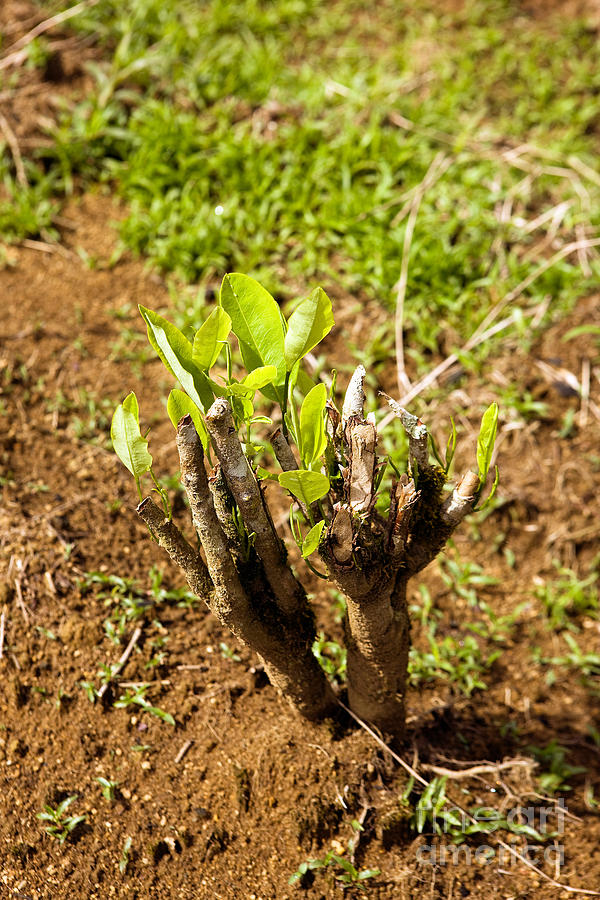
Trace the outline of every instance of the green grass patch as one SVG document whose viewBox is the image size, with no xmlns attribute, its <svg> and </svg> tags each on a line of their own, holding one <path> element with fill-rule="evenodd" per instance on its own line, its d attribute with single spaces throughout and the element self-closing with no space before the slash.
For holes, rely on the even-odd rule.
<svg viewBox="0 0 600 900">
<path fill-rule="evenodd" d="M 551 294 L 551 315 L 566 308 L 597 279 L 600 268 L 594 255 L 568 254 L 547 268 L 547 261 L 570 242 L 598 235 L 600 187 L 596 150 L 595 95 L 600 84 L 600 45 L 583 22 L 573 21 L 560 28 L 525 18 L 511 2 L 467 3 L 463 12 L 441 12 L 436 5 L 383 2 L 375 8 L 350 0 L 333 4 L 309 0 L 292 0 L 194 3 L 177 0 L 102 0 L 71 24 L 95 35 L 105 48 L 105 61 L 92 67 L 93 87 L 79 103 L 65 106 L 50 149 L 41 150 L 40 170 L 26 190 L 11 182 L 8 149 L 4 159 L 5 187 L 20 213 L 6 233 L 14 239 L 50 226 L 52 196 L 73 189 L 76 179 L 113 184 L 130 209 L 119 227 L 123 246 L 147 257 L 161 270 L 202 286 L 231 269 L 247 272 L 287 298 L 289 285 L 318 283 L 393 308 L 411 209 L 420 198 L 410 249 L 405 311 L 408 364 L 424 371 L 432 354 L 464 341 L 498 300 L 513 291 L 512 307 L 527 311 Z"/>
</svg>

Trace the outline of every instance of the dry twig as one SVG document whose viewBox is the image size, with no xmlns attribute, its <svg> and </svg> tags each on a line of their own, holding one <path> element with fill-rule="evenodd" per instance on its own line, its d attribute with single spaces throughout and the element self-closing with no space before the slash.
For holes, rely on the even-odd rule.
<svg viewBox="0 0 600 900">
<path fill-rule="evenodd" d="M 439 377 L 453 365 L 458 362 L 461 355 L 473 349 L 493 336 L 516 322 L 519 314 L 513 313 L 494 325 L 491 324 L 504 307 L 515 300 L 540 276 L 559 261 L 573 253 L 583 244 L 588 248 L 600 246 L 600 237 L 587 239 L 583 242 L 571 242 L 549 259 L 544 261 L 540 266 L 497 303 L 492 308 L 482 322 L 465 343 L 459 352 L 451 354 L 414 385 L 398 401 L 399 405 L 404 406 L 436 382 Z M 388 413 L 379 424 L 380 429 L 386 426 L 394 417 L 394 413 Z"/>
<path fill-rule="evenodd" d="M 126 648 L 118 661 L 112 669 L 112 677 L 116 676 L 123 669 L 133 650 L 140 638 L 142 633 L 142 629 L 139 625 L 134 631 L 130 640 Z M 108 682 L 101 686 L 98 692 L 98 696 L 101 698 L 107 691 L 109 686 Z"/>
<path fill-rule="evenodd" d="M 42 21 L 9 47 L 7 55 L 0 59 L 0 70 L 21 64 L 27 57 L 27 48 L 36 38 L 55 27 L 74 17 L 97 4 L 100 0 L 84 0 L 72 7 Z"/>
<path fill-rule="evenodd" d="M 28 184 L 22 157 L 17 138 L 9 123 L 3 114 L 0 112 L 0 129 L 10 149 L 15 168 L 17 180 L 22 187 L 27 188 Z"/>
<path fill-rule="evenodd" d="M 410 201 L 410 211 L 404 235 L 400 275 L 397 286 L 395 321 L 395 343 L 398 387 L 401 392 L 406 392 L 410 390 L 410 382 L 405 371 L 403 340 L 404 303 L 407 284 L 410 250 L 416 222 L 421 202 L 427 190 L 441 177 L 451 164 L 451 159 L 441 152 L 436 155 Z M 399 217 L 398 215 L 391 224 L 395 224 Z"/>
<path fill-rule="evenodd" d="M 570 891 L 574 893 L 590 896 L 600 896 L 600 891 L 575 887 L 561 882 L 549 876 L 507 843 L 496 837 L 495 840 L 500 847 L 552 886 L 562 890 Z M 425 779 L 411 766 L 407 763 L 386 744 L 369 726 L 338 699 L 337 701 L 341 708 L 353 718 L 359 726 L 369 734 L 381 748 L 387 752 L 410 775 L 424 787 L 429 787 L 430 783 Z M 457 803 L 452 804 L 473 824 L 477 824 L 477 820 L 467 811 Z"/>
<path fill-rule="evenodd" d="M 181 761 L 193 744 L 193 740 L 186 740 L 176 755 L 174 759 L 174 763 L 177 764 L 181 762 Z"/>
<path fill-rule="evenodd" d="M 454 780 L 460 780 L 486 774 L 491 774 L 496 775 L 501 771 L 518 767 L 533 768 L 538 765 L 535 761 L 528 759 L 512 759 L 499 763 L 488 763 L 476 765 L 462 770 L 451 769 L 437 765 L 423 764 L 421 768 L 426 771 L 432 772 L 436 775 Z"/>
</svg>

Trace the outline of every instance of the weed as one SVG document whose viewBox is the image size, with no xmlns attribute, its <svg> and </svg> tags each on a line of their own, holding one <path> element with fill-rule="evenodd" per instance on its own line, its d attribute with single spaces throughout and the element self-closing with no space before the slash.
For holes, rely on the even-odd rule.
<svg viewBox="0 0 600 900">
<path fill-rule="evenodd" d="M 445 556 L 439 559 L 439 571 L 444 582 L 454 597 L 462 598 L 472 607 L 480 606 L 477 590 L 482 588 L 484 589 L 499 584 L 499 579 L 485 574 L 481 566 L 474 562 L 460 560 L 458 556 L 453 557 Z"/>
<path fill-rule="evenodd" d="M 600 653 L 591 652 L 587 653 L 580 646 L 571 634 L 562 635 L 570 651 L 563 656 L 543 657 L 539 648 L 534 648 L 532 655 L 536 663 L 543 665 L 567 667 L 579 673 L 582 684 L 592 692 L 598 694 L 600 690 L 598 684 L 598 679 L 600 675 Z M 551 668 L 546 675 L 546 684 L 553 685 L 556 680 L 556 673 Z"/>
<path fill-rule="evenodd" d="M 114 708 L 127 708 L 135 704 L 162 721 L 173 726 L 175 725 L 175 721 L 172 715 L 153 705 L 146 699 L 145 695 L 150 685 L 141 685 L 133 690 L 129 690 L 113 703 Z"/>
<path fill-rule="evenodd" d="M 130 623 L 147 617 L 159 601 L 168 599 L 169 593 L 160 589 L 160 579 L 154 574 L 154 568 L 150 574 L 153 579 L 151 591 L 143 590 L 135 580 L 96 571 L 86 573 L 78 583 L 78 587 L 83 595 L 98 587 L 101 589 L 94 594 L 99 599 L 104 600 L 104 605 L 110 609 L 110 616 L 104 622 L 104 629 L 107 636 L 114 644 L 122 643 Z"/>
<path fill-rule="evenodd" d="M 122 850 L 121 857 L 119 861 L 119 870 L 122 876 L 126 871 L 129 864 L 132 841 L 132 837 L 127 837 L 124 842 Z"/>
<path fill-rule="evenodd" d="M 101 786 L 102 795 L 107 801 L 111 802 L 115 800 L 116 791 L 118 787 L 118 782 L 107 779 L 100 776 L 95 779 Z"/>
<path fill-rule="evenodd" d="M 447 776 L 441 776 L 433 778 L 419 796 L 414 805 L 410 821 L 413 828 L 419 835 L 427 831 L 435 835 L 449 835 L 453 843 L 459 845 L 474 835 L 489 835 L 499 831 L 522 835 L 540 842 L 551 838 L 553 834 L 538 831 L 529 824 L 519 821 L 513 816 L 507 816 L 500 810 L 493 807 L 476 807 L 468 811 L 458 807 L 446 796 Z M 402 798 L 402 804 L 409 804 L 414 787 L 414 781 L 411 777 Z"/>
<path fill-rule="evenodd" d="M 79 825 L 88 819 L 86 815 L 72 816 L 66 815 L 69 806 L 76 800 L 78 795 L 74 794 L 67 797 L 55 808 L 49 805 L 45 805 L 43 811 L 36 816 L 42 821 L 51 823 L 46 828 L 46 833 L 57 839 L 61 845 L 70 837 Z"/>
<path fill-rule="evenodd" d="M 573 776 L 587 772 L 585 767 L 573 766 L 567 762 L 567 751 L 554 739 L 544 747 L 528 746 L 528 750 L 544 770 L 537 777 L 540 790 L 543 794 L 554 795 L 560 792 L 569 791 L 573 788 L 566 781 Z"/>
<path fill-rule="evenodd" d="M 379 868 L 358 870 L 350 859 L 346 858 L 339 853 L 331 850 L 323 858 L 312 858 L 300 864 L 298 868 L 290 877 L 288 883 L 292 885 L 300 885 L 308 874 L 320 870 L 331 870 L 336 881 L 344 885 L 352 885 L 361 890 L 365 890 L 365 881 L 378 876 L 380 872 Z M 353 856 L 356 839 L 354 836 L 348 843 L 348 850 L 349 856 Z M 363 830 L 361 825 L 356 821 L 352 821 L 351 826 L 356 835 Z"/>
<path fill-rule="evenodd" d="M 324 671 L 333 679 L 338 683 L 342 683 L 346 682 L 347 649 L 336 642 L 337 641 L 327 640 L 322 632 L 320 632 L 318 638 L 313 642 L 312 651 Z"/>
<path fill-rule="evenodd" d="M 572 620 L 585 615 L 597 617 L 598 611 L 598 572 L 593 572 L 585 578 L 580 579 L 574 571 L 561 565 L 557 560 L 553 563 L 559 577 L 554 580 L 548 580 L 535 588 L 535 596 L 541 601 L 548 620 L 548 627 L 556 631 L 567 629 L 574 631 L 578 630 L 576 625 Z"/>
<path fill-rule="evenodd" d="M 164 665 L 167 657 L 167 652 L 163 649 L 168 641 L 168 637 L 163 635 L 158 635 L 158 636 L 150 640 L 149 645 L 153 652 L 153 656 L 146 662 L 144 668 L 148 670 L 152 670 Z"/>
<path fill-rule="evenodd" d="M 41 635 L 49 640 L 56 641 L 58 637 L 50 629 L 46 629 L 45 627 L 37 625 L 35 628 Z"/>
<path fill-rule="evenodd" d="M 409 684 L 416 685 L 441 678 L 449 681 L 459 690 L 469 696 L 476 689 L 485 690 L 488 686 L 482 678 L 500 655 L 500 651 L 496 650 L 486 655 L 482 651 L 478 640 L 471 634 L 458 637 L 447 635 L 442 638 L 437 636 L 442 617 L 441 611 L 435 608 L 430 592 L 424 585 L 419 585 L 420 603 L 415 600 L 410 607 L 411 614 L 422 626 L 428 646 L 427 650 L 411 647 L 408 666 Z M 512 626 L 517 613 L 512 616 L 496 617 L 488 605 L 479 603 L 487 618 L 486 622 L 466 626 L 482 638 L 499 642 L 505 640 L 507 630 Z"/>
<path fill-rule="evenodd" d="M 469 697 L 474 690 L 487 690 L 487 684 L 482 678 L 501 654 L 499 650 L 484 655 L 477 640 L 471 634 L 459 639 L 448 635 L 438 641 L 435 636 L 435 626 L 426 635 L 429 645 L 429 651 L 421 651 L 413 646 L 410 651 L 408 668 L 410 684 L 415 685 L 435 680 L 439 678 L 447 680 L 459 690 Z"/>
<path fill-rule="evenodd" d="M 84 690 L 88 699 L 91 703 L 95 703 L 100 696 L 99 692 L 95 685 L 91 681 L 87 680 L 83 680 L 79 682 L 79 686 Z"/>
<path fill-rule="evenodd" d="M 227 659 L 233 662 L 241 662 L 241 657 L 230 648 L 226 642 L 220 642 L 219 647 L 221 652 L 221 656 L 225 659 Z"/>
</svg>

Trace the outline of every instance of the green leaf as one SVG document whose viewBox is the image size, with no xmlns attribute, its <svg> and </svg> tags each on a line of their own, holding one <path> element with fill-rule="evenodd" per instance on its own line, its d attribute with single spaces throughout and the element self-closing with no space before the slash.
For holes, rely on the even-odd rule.
<svg viewBox="0 0 600 900">
<path fill-rule="evenodd" d="M 244 378 L 242 384 L 254 392 L 262 388 L 266 385 L 274 382 L 277 376 L 277 370 L 275 366 L 271 365 L 257 367 Z"/>
<path fill-rule="evenodd" d="M 499 411 L 498 404 L 493 402 L 483 415 L 480 428 L 477 445 L 477 454 L 478 472 L 480 480 L 480 485 L 484 484 L 490 467 L 497 431 L 497 427 Z"/>
<path fill-rule="evenodd" d="M 244 385 L 236 382 L 227 385 L 227 393 L 232 409 L 235 421 L 239 424 L 240 420 L 246 422 L 253 418 L 254 412 L 254 408 L 252 400 L 254 393 L 253 389 L 249 389 Z"/>
<path fill-rule="evenodd" d="M 323 530 L 326 524 L 323 519 L 311 528 L 302 544 L 301 554 L 304 559 L 308 558 L 318 547 Z"/>
<path fill-rule="evenodd" d="M 199 409 L 186 393 L 177 389 L 173 389 L 170 393 L 167 403 L 167 408 L 168 414 L 175 428 L 177 428 L 179 422 L 185 415 L 190 415 L 191 417 L 203 447 L 205 451 L 209 443 L 209 436 L 203 419 Z"/>
<path fill-rule="evenodd" d="M 585 325 L 577 326 L 569 330 L 561 339 L 564 342 L 568 341 L 580 336 L 590 334 L 597 336 L 600 336 L 600 326 L 589 324 Z"/>
<path fill-rule="evenodd" d="M 130 392 L 127 396 L 123 402 L 123 409 L 127 412 L 131 412 L 134 416 L 136 421 L 139 426 L 139 406 L 136 394 L 134 392 Z"/>
<path fill-rule="evenodd" d="M 193 348 L 191 344 L 178 328 L 156 313 L 140 305 L 139 310 L 147 325 L 149 342 L 168 370 L 179 382 L 189 396 L 199 408 L 208 409 L 213 402 L 214 396 L 207 377 L 198 367 L 193 360 Z"/>
<path fill-rule="evenodd" d="M 445 465 L 444 467 L 447 474 L 453 460 L 456 447 L 456 441 L 457 437 L 456 432 L 456 428 L 454 418 L 451 417 L 451 422 L 452 430 L 447 442 L 446 450 Z"/>
<path fill-rule="evenodd" d="M 240 343 L 240 348 L 246 369 L 250 372 L 261 366 L 272 365 L 277 369 L 276 386 L 284 384 L 286 371 L 284 348 L 284 325 L 280 309 L 274 298 L 257 282 L 248 276 L 237 273 L 232 273 L 225 276 L 222 283 L 220 295 L 220 304 L 231 318 L 233 330 Z"/>
<path fill-rule="evenodd" d="M 280 473 L 278 479 L 280 484 L 308 507 L 314 502 L 322 498 L 328 493 L 330 485 L 328 476 L 322 473 L 303 470 L 291 470 L 291 471 Z"/>
<path fill-rule="evenodd" d="M 358 875 L 358 880 L 361 881 L 366 880 L 370 878 L 375 877 L 381 874 L 381 870 L 378 868 L 371 869 L 366 869 L 361 871 Z"/>
<path fill-rule="evenodd" d="M 217 306 L 196 333 L 194 339 L 192 357 L 194 363 L 202 370 L 207 372 L 215 363 L 231 330 L 231 318 L 221 306 Z"/>
<path fill-rule="evenodd" d="M 287 371 L 291 370 L 294 364 L 309 352 L 329 333 L 334 323 L 331 301 L 323 290 L 319 287 L 313 291 L 309 297 L 300 303 L 288 320 L 288 330 L 285 336 L 285 363 Z"/>
<path fill-rule="evenodd" d="M 311 389 L 303 401 L 300 413 L 300 447 L 303 463 L 308 469 L 323 454 L 327 445 L 324 416 L 324 412 L 327 399 L 327 390 L 325 384 L 321 383 Z"/>
<path fill-rule="evenodd" d="M 121 461 L 137 480 L 150 469 L 153 461 L 148 449 L 148 441 L 141 435 L 139 423 L 139 408 L 135 394 L 129 394 L 125 401 L 117 407 L 113 415 L 111 426 L 111 438 L 115 452 Z"/>
</svg>

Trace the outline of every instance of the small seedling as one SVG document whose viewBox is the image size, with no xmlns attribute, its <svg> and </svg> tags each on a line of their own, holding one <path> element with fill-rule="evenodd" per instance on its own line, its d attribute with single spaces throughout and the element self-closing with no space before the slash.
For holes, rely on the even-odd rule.
<svg viewBox="0 0 600 900">
<path fill-rule="evenodd" d="M 93 682 L 87 680 L 83 680 L 79 682 L 79 686 L 84 690 L 88 699 L 91 703 L 95 703 L 100 696 L 99 692 L 93 683 Z"/>
<path fill-rule="evenodd" d="M 448 681 L 465 695 L 470 696 L 474 690 L 487 690 L 487 685 L 483 678 L 501 654 L 500 649 L 484 655 L 476 638 L 471 635 L 458 638 L 448 634 L 440 640 L 436 638 L 436 624 L 432 623 L 426 635 L 429 645 L 429 650 L 421 651 L 414 647 L 410 651 L 408 670 L 411 684 L 416 685 L 440 678 Z"/>
<path fill-rule="evenodd" d="M 598 617 L 598 572 L 593 572 L 585 578 L 580 579 L 574 571 L 554 562 L 559 577 L 554 580 L 549 580 L 535 589 L 535 595 L 541 601 L 548 619 L 548 627 L 556 631 L 567 629 L 574 631 L 578 630 L 576 620 L 583 616 Z"/>
<path fill-rule="evenodd" d="M 585 773 L 587 768 L 579 766 L 574 766 L 567 762 L 567 751 L 554 739 L 544 747 L 528 746 L 528 750 L 544 770 L 538 776 L 538 782 L 540 790 L 543 794 L 550 795 L 572 790 L 572 788 L 567 782 L 572 776 Z"/>
<path fill-rule="evenodd" d="M 222 657 L 229 660 L 233 662 L 241 662 L 241 657 L 230 648 L 226 642 L 220 642 L 219 646 L 221 653 Z"/>
<path fill-rule="evenodd" d="M 162 721 L 173 726 L 175 725 L 175 721 L 172 715 L 159 708 L 154 706 L 146 699 L 145 695 L 148 689 L 149 685 L 142 685 L 134 690 L 129 690 L 113 703 L 114 708 L 126 708 L 132 705 L 136 705 Z"/>
<path fill-rule="evenodd" d="M 347 656 L 347 649 L 341 646 L 335 641 L 327 640 L 322 632 L 321 632 L 313 644 L 312 652 L 325 672 L 338 683 L 346 681 Z"/>
<path fill-rule="evenodd" d="M 124 875 L 127 869 L 130 859 L 130 853 L 132 842 L 132 837 L 127 837 L 124 842 L 121 857 L 119 861 L 119 869 L 121 874 Z"/>
<path fill-rule="evenodd" d="M 288 883 L 292 885 L 299 885 L 307 874 L 309 872 L 326 869 L 333 870 L 335 880 L 346 885 L 353 885 L 362 890 L 366 890 L 364 882 L 381 874 L 379 868 L 358 870 L 351 862 L 333 851 L 329 851 L 323 858 L 313 858 L 301 863 L 296 871 L 290 877 Z"/>
<path fill-rule="evenodd" d="M 66 813 L 69 806 L 76 800 L 78 794 L 67 796 L 55 809 L 49 805 L 44 805 L 44 811 L 38 814 L 36 817 L 42 821 L 51 823 L 46 828 L 46 833 L 57 839 L 61 845 L 71 836 L 77 827 L 87 819 L 87 815 L 73 816 L 67 816 Z"/>
<path fill-rule="evenodd" d="M 111 802 L 115 800 L 115 793 L 118 787 L 118 782 L 107 779 L 103 777 L 97 777 L 96 781 L 100 784 L 102 795 L 107 801 Z"/>
<path fill-rule="evenodd" d="M 600 677 L 600 654 L 593 652 L 585 652 L 580 646 L 572 635 L 567 633 L 563 635 L 565 642 L 568 646 L 570 651 L 563 656 L 544 657 L 539 648 L 534 648 L 532 655 L 536 662 L 543 665 L 567 667 L 579 673 L 581 683 L 594 694 L 598 694 L 599 690 L 598 678 Z M 551 668 L 546 675 L 546 684 L 553 685 L 556 680 L 556 672 Z"/>
</svg>

